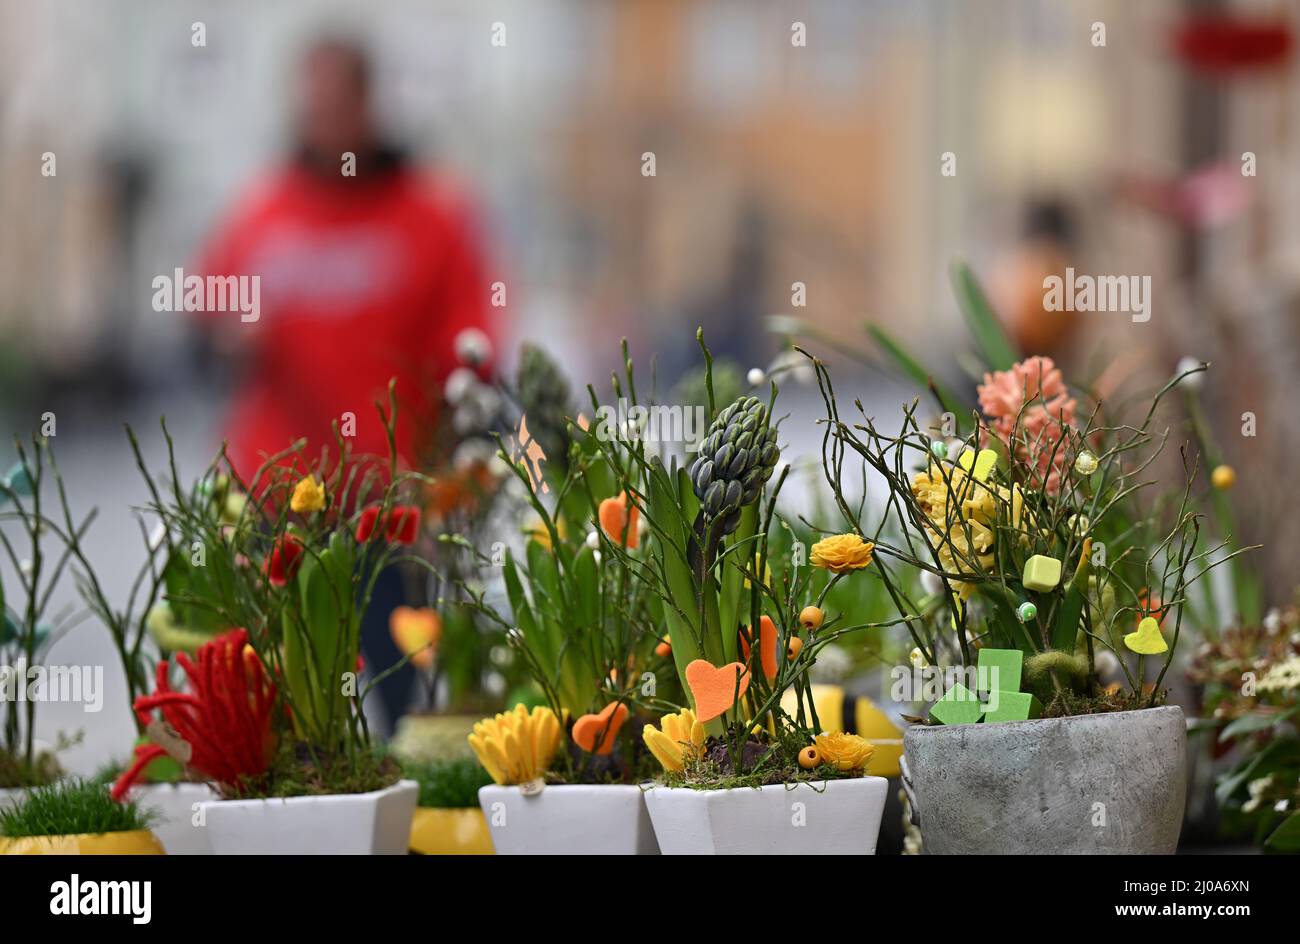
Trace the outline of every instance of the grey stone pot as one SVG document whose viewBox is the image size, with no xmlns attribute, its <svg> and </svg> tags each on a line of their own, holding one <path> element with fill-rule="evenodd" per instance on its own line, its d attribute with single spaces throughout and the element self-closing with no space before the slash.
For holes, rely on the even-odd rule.
<svg viewBox="0 0 1300 944">
<path fill-rule="evenodd" d="M 927 853 L 944 854 L 1171 854 L 1176 850 L 1184 813 L 1187 773 L 1185 718 L 1178 706 L 1021 722 L 911 727 L 904 734 L 903 783 Z"/>
</svg>

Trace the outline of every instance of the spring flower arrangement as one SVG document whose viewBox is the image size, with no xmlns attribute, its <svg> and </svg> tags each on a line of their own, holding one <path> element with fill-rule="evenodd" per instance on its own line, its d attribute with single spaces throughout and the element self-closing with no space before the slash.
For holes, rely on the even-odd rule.
<svg viewBox="0 0 1300 944">
<path fill-rule="evenodd" d="M 974 334 L 991 368 L 978 386 L 978 408 L 964 414 L 959 396 L 940 387 L 899 345 L 878 332 L 877 341 L 906 372 L 924 379 L 944 415 L 932 424 L 920 419 L 918 402 L 905 406 L 900 431 L 884 431 L 857 403 L 853 417 L 843 417 L 825 366 L 815 361 L 826 410 L 825 469 L 846 520 L 866 532 L 858 513 L 843 495 L 847 461 L 862 464 L 885 483 L 888 514 L 880 527 L 892 526 L 900 537 L 888 543 L 876 538 L 880 577 L 888 587 L 895 587 L 895 567 L 914 568 L 926 575 L 927 592 L 918 598 L 890 589 L 912 637 L 914 667 L 942 669 L 942 686 L 916 686 L 932 704 L 930 721 L 948 723 L 1012 720 L 1156 706 L 1166 697 L 1162 686 L 1181 633 L 1190 587 L 1211 569 L 1236 557 L 1223 543 L 1206 548 L 1191 490 L 1199 468 L 1186 449 L 1180 450 L 1184 479 L 1176 489 L 1162 489 L 1146 477 L 1169 439 L 1169 430 L 1154 428 L 1160 401 L 1185 377 L 1207 367 L 1194 365 L 1153 393 L 1137 417 L 1111 417 L 1108 405 L 1071 388 L 1049 357 L 1015 359 L 968 272 L 958 269 L 958 284 Z"/>
<path fill-rule="evenodd" d="M 512 550 L 503 557 L 503 583 L 512 616 L 503 615 L 482 595 L 477 603 L 512 630 L 512 640 L 527 660 L 548 703 L 530 709 L 522 705 L 479 724 L 469 742 L 497 783 L 562 782 L 637 782 L 654 773 L 703 787 L 725 781 L 764 783 L 861 775 L 872 747 L 860 737 L 822 732 L 809 693 L 808 671 L 819 649 L 850 629 L 841 615 L 826 616 L 820 605 L 830 584 L 870 565 L 872 547 L 851 534 L 796 548 L 787 527 L 779 545 L 768 542 L 780 525 L 775 509 L 779 484 L 769 485 L 780 454 L 770 403 L 748 394 L 721 406 L 711 399 L 696 439 L 684 443 L 646 434 L 649 418 L 673 407 L 639 395 L 634 365 L 624 344 L 622 370 L 612 376 L 613 407 L 587 388 L 597 423 L 581 416 L 568 422 L 563 474 L 546 485 L 505 450 L 536 514 L 520 561 Z M 707 392 L 712 396 L 711 357 L 701 336 Z"/>
<path fill-rule="evenodd" d="M 649 757 L 629 720 L 638 711 L 653 711 L 665 703 L 663 687 L 670 677 L 663 638 L 662 601 L 641 589 L 634 572 L 645 565 L 645 532 L 636 503 L 628 494 L 630 455 L 637 445 L 619 441 L 605 442 L 606 426 L 564 414 L 558 405 L 568 398 L 535 352 L 524 357 L 525 370 L 547 373 L 552 379 L 520 377 L 519 404 L 535 435 L 500 442 L 499 458 L 509 464 L 532 516 L 522 535 L 523 548 L 496 547 L 497 558 L 458 535 L 446 538 L 474 553 L 482 567 L 500 573 L 504 599 L 489 597 L 487 587 L 459 584 L 471 606 L 502 629 L 541 693 L 540 704 L 530 708 L 522 704 L 476 725 L 469 745 L 498 784 L 522 784 L 545 780 L 569 783 L 635 783 L 645 774 Z M 626 381 L 636 395 L 630 366 Z M 616 396 L 623 396 L 624 387 L 615 380 Z M 601 414 L 593 391 L 593 408 Z"/>
<path fill-rule="evenodd" d="M 409 557 L 405 550 L 418 536 L 422 510 L 410 500 L 423 481 L 418 474 L 398 471 L 395 451 L 386 460 L 351 455 L 342 436 L 332 463 L 327 451 L 310 463 L 300 442 L 266 460 L 249 481 L 242 481 L 221 453 L 193 488 L 183 489 L 173 459 L 165 485 L 142 466 L 151 497 L 147 512 L 162 521 L 173 567 L 180 549 L 188 567 L 204 575 L 168 581 L 164 600 L 174 612 L 202 614 L 198 619 L 220 629 L 190 655 L 183 650 L 157 663 L 153 691 L 135 698 L 134 708 L 149 738 L 113 790 L 120 797 L 155 760 L 168 756 L 195 778 L 210 781 L 227 797 L 363 792 L 392 784 L 398 777 L 397 764 L 374 753 L 361 705 L 374 679 L 363 685 L 358 624 L 381 570 Z M 388 406 L 375 405 L 392 444 L 398 407 L 390 389 Z M 233 487 L 243 498 L 235 508 L 213 497 Z"/>
<path fill-rule="evenodd" d="M 1242 824 L 1267 853 L 1300 853 L 1300 612 L 1300 608 L 1294 605 L 1270 611 L 1259 623 L 1229 627 L 1217 639 L 1203 643 L 1188 666 L 1188 678 L 1206 687 L 1208 720 L 1215 735 L 1214 746 L 1219 753 L 1230 752 L 1235 761 L 1219 780 L 1215 793 L 1230 825 Z"/>
<path fill-rule="evenodd" d="M 705 789 L 728 785 L 760 785 L 863 775 L 872 747 L 865 739 L 841 732 L 839 721 L 823 727 L 811 694 L 810 670 L 821 650 L 843 635 L 881 624 L 851 624 L 848 614 L 825 612 L 826 596 L 834 584 L 872 566 L 874 546 L 856 534 L 831 535 L 808 547 L 793 539 L 793 531 L 777 512 L 778 496 L 789 470 L 775 476 L 780 458 L 779 428 L 772 414 L 778 387 L 772 382 L 765 398 L 745 394 L 724 405 L 713 399 L 712 358 L 700 331 L 698 338 L 704 357 L 709 422 L 688 463 L 633 447 L 627 454 L 622 494 L 646 523 L 646 564 L 632 571 L 638 591 L 659 600 L 667 644 L 684 698 L 681 709 L 642 729 L 642 738 L 660 763 L 666 783 Z M 610 552 L 631 561 L 632 547 L 611 543 Z"/>
</svg>

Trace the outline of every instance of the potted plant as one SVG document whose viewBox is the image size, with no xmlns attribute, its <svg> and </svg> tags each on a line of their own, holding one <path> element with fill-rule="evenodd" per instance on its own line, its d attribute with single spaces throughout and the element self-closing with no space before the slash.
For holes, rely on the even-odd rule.
<svg viewBox="0 0 1300 944">
<path fill-rule="evenodd" d="M 477 724 L 468 742 L 496 783 L 479 791 L 497 854 L 535 853 L 642 854 L 658 852 L 639 784 L 655 772 L 655 761 L 639 737 L 639 725 L 674 707 L 680 696 L 664 636 L 664 600 L 635 575 L 652 562 L 639 507 L 646 443 L 627 421 L 628 408 L 639 411 L 632 368 L 624 349 L 627 370 L 613 379 L 613 403 L 602 403 L 588 387 L 594 419 L 566 417 L 554 408 L 560 398 L 533 396 L 532 412 L 521 415 L 514 441 L 501 443 L 500 459 L 507 462 L 532 514 L 519 546 L 499 549 L 496 562 L 483 550 L 473 549 L 485 566 L 497 563 L 504 587 L 504 601 L 462 581 L 459 585 L 466 603 L 504 630 L 541 694 L 541 705 L 520 705 Z M 472 549 L 471 542 L 450 535 L 447 540 Z"/>
<path fill-rule="evenodd" d="M 864 775 L 874 747 L 860 736 L 822 727 L 808 676 L 821 649 L 872 624 L 846 625 L 847 614 L 823 611 L 830 587 L 871 565 L 872 547 L 853 535 L 832 536 L 812 546 L 776 544 L 772 536 L 786 529 L 775 510 L 787 469 L 769 486 L 780 457 L 777 426 L 771 418 L 777 389 L 774 381 L 768 401 L 746 394 L 723 406 L 709 402 L 707 429 L 688 468 L 656 456 L 636 458 L 645 482 L 635 493 L 649 533 L 653 566 L 637 569 L 638 586 L 664 602 L 664 624 L 686 707 L 644 727 L 641 735 L 662 766 L 662 776 L 645 795 L 661 850 L 666 854 L 730 853 L 785 854 L 834 852 L 870 855 L 875 850 L 887 788 L 886 779 Z M 713 358 L 698 334 L 708 373 Z"/>
<path fill-rule="evenodd" d="M 1199 545 L 1199 515 L 1189 507 L 1195 463 L 1184 453 L 1185 482 L 1155 504 L 1140 502 L 1147 472 L 1168 436 L 1151 428 L 1161 399 L 1185 374 L 1162 386 L 1136 420 L 1112 416 L 1100 401 L 1083 408 L 1050 359 L 1034 357 L 989 372 L 979 390 L 980 409 L 958 421 L 950 394 L 934 386 L 945 414 L 934 426 L 922 425 L 915 403 L 905 408 L 901 432 L 883 434 L 861 407 L 852 419 L 842 418 L 825 365 L 815 362 L 827 410 L 826 475 L 842 496 L 845 458 L 861 463 L 884 480 L 898 544 L 878 543 L 876 555 L 929 574 L 930 593 L 918 600 L 897 593 L 896 602 L 915 643 L 911 668 L 899 674 L 898 700 L 931 703 L 928 725 L 915 724 L 905 733 L 904 781 L 927 851 L 964 853 L 1087 852 L 1173 852 L 1178 840 L 1186 782 L 1186 720 L 1161 687 L 1182 629 L 1182 607 L 1192 583 L 1233 555 Z M 1007 358 L 986 332 L 990 358 Z M 895 346 L 899 361 L 916 365 Z M 882 561 L 881 579 L 893 579 Z"/>
<path fill-rule="evenodd" d="M 150 830 L 152 815 L 133 803 L 120 803 L 112 799 L 100 783 L 92 781 L 67 780 L 33 789 L 20 804 L 0 812 L 0 855 L 164 855 L 163 846 Z"/>
<path fill-rule="evenodd" d="M 410 827 L 410 852 L 426 855 L 485 855 L 494 853 L 491 836 L 478 800 L 479 789 L 491 783 L 492 779 L 474 757 L 459 757 L 440 761 L 403 763 L 404 774 L 419 783 L 419 802 Z"/>
<path fill-rule="evenodd" d="M 1300 607 L 1294 605 L 1270 611 L 1259 624 L 1230 627 L 1214 642 L 1207 642 L 1194 654 L 1188 676 L 1207 687 L 1207 722 L 1214 735 L 1213 746 L 1231 762 L 1216 785 L 1216 797 L 1224 812 L 1225 826 L 1236 832 L 1246 832 L 1267 853 L 1300 853 L 1300 706 Z"/>
<path fill-rule="evenodd" d="M 191 537 L 189 567 L 209 569 L 207 577 L 168 594 L 167 604 L 212 612 L 227 629 L 199 647 L 195 659 L 180 651 L 173 658 L 185 678 L 172 680 L 172 659 L 158 662 L 153 693 L 136 698 L 135 708 L 151 739 L 113 789 L 120 798 L 153 760 L 167 755 L 214 785 L 221 799 L 199 805 L 199 815 L 216 853 L 404 854 L 419 786 L 401 778 L 397 763 L 374 752 L 360 706 L 375 680 L 364 684 L 359 656 L 359 617 L 367 606 L 378 572 L 396 562 L 417 538 L 421 511 L 407 500 L 420 477 L 398 471 L 395 454 L 385 463 L 351 454 L 340 436 L 337 462 L 307 463 L 300 443 L 267 460 L 248 483 L 241 481 L 221 455 L 195 488 L 185 491 L 173 479 L 167 499 L 150 477 L 151 513 L 159 516 L 171 533 Z M 212 483 L 227 475 L 247 498 L 233 524 L 211 516 Z M 376 407 L 393 442 L 397 407 L 391 391 L 387 410 Z"/>
</svg>

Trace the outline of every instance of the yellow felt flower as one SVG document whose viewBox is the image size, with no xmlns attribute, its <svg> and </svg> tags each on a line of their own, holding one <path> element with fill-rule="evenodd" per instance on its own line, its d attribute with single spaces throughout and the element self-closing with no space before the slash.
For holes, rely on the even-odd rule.
<svg viewBox="0 0 1300 944">
<path fill-rule="evenodd" d="M 862 569 L 871 563 L 874 544 L 863 541 L 858 534 L 848 533 L 825 538 L 815 543 L 811 550 L 811 563 L 815 566 L 840 574 Z"/>
<path fill-rule="evenodd" d="M 864 769 L 875 750 L 871 743 L 858 735 L 837 732 L 819 734 L 813 740 L 823 763 L 830 763 L 845 772 Z"/>
<path fill-rule="evenodd" d="M 562 740 L 563 730 L 559 720 L 549 707 L 534 707 L 531 712 L 522 704 L 518 704 L 513 710 L 476 723 L 468 741 L 479 761 L 497 783 L 503 785 L 527 783 L 540 777 L 546 771 Z"/>
<path fill-rule="evenodd" d="M 318 482 L 312 475 L 299 479 L 294 488 L 290 502 L 290 506 L 293 512 L 300 514 L 324 510 L 325 505 L 325 492 L 322 484 Z"/>
<path fill-rule="evenodd" d="M 650 723 L 643 727 L 643 741 L 666 771 L 683 772 L 688 755 L 697 754 L 705 742 L 705 729 L 690 709 L 684 709 L 679 713 L 666 715 L 661 718 L 659 729 Z"/>
</svg>

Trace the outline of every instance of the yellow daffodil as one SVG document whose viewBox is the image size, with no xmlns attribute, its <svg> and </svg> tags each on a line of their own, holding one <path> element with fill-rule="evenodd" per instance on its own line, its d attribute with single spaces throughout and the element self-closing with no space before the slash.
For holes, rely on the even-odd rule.
<svg viewBox="0 0 1300 944">
<path fill-rule="evenodd" d="M 524 705 L 518 704 L 513 710 L 476 723 L 468 741 L 479 761 L 498 784 L 505 785 L 526 783 L 541 777 L 548 767 L 562 740 L 563 730 L 559 720 L 549 707 L 534 707 L 530 713 Z"/>
<path fill-rule="evenodd" d="M 811 562 L 814 566 L 825 569 L 837 574 L 842 574 L 865 568 L 871 563 L 874 544 L 863 541 L 858 534 L 848 533 L 825 538 L 815 543 L 811 550 Z"/>
<path fill-rule="evenodd" d="M 650 723 L 643 727 L 643 741 L 666 771 L 683 772 L 688 755 L 697 754 L 703 746 L 705 738 L 705 729 L 690 709 L 661 717 L 659 729 Z"/>
<path fill-rule="evenodd" d="M 832 764 L 842 771 L 864 770 L 875 749 L 871 743 L 858 735 L 837 732 L 819 734 L 813 740 L 823 763 Z"/>
<path fill-rule="evenodd" d="M 325 492 L 322 484 L 318 482 L 313 476 L 309 475 L 298 481 L 295 486 L 290 501 L 290 506 L 293 512 L 301 514 L 323 510 L 325 506 Z"/>
</svg>

